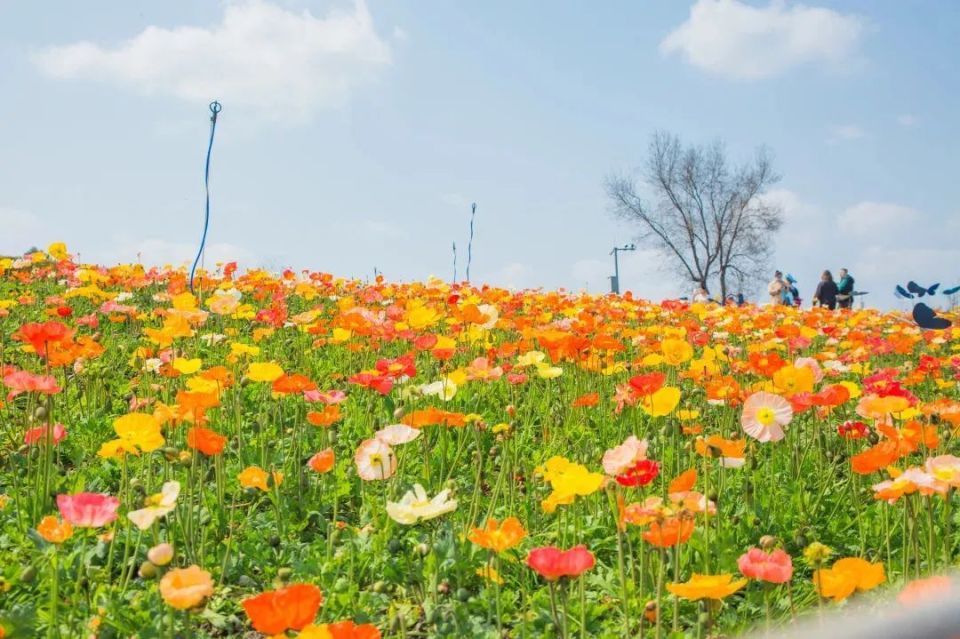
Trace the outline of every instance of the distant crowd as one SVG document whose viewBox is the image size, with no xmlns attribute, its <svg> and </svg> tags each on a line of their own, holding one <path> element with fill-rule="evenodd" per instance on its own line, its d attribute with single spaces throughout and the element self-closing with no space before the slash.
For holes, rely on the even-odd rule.
<svg viewBox="0 0 960 639">
<path fill-rule="evenodd" d="M 820 306 L 833 310 L 837 308 L 847 309 L 852 307 L 854 295 L 854 279 L 845 267 L 839 270 L 839 281 L 835 281 L 831 271 L 827 270 L 823 272 L 813 297 L 813 306 Z M 771 304 L 801 307 L 802 302 L 799 291 L 796 285 L 796 280 L 789 274 L 785 277 L 780 270 L 775 272 L 773 280 L 768 284 L 768 293 Z"/>
<path fill-rule="evenodd" d="M 827 270 L 823 272 L 813 297 L 813 306 L 821 306 L 831 310 L 852 308 L 854 295 L 854 279 L 845 267 L 839 270 L 840 281 L 835 281 L 831 271 Z M 790 273 L 785 277 L 780 270 L 775 272 L 773 280 L 769 283 L 767 289 L 771 304 L 801 307 L 802 301 L 796 280 Z M 717 302 L 709 294 L 706 288 L 701 287 L 694 292 L 691 301 L 695 303 Z M 742 306 L 746 303 L 743 294 L 728 294 L 722 303 L 728 305 Z"/>
</svg>

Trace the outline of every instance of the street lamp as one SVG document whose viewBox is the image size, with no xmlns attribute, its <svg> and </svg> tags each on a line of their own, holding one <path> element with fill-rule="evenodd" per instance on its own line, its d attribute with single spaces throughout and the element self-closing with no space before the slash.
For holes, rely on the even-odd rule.
<svg viewBox="0 0 960 639">
<path fill-rule="evenodd" d="M 624 251 L 636 251 L 636 247 L 633 243 L 618 247 L 614 247 L 610 253 L 614 258 L 614 275 L 610 276 L 611 288 L 611 292 L 615 294 L 620 294 L 619 283 L 619 276 L 618 253 Z"/>
</svg>

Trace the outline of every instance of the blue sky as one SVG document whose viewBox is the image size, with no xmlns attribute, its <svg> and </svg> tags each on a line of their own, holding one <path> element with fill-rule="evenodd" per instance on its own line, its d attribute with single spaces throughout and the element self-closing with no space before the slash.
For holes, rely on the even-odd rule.
<svg viewBox="0 0 960 639">
<path fill-rule="evenodd" d="M 664 128 L 693 143 L 724 139 L 733 158 L 744 159 L 761 143 L 773 150 L 783 180 L 769 196 L 784 205 L 788 221 L 777 241 L 776 266 L 796 274 L 807 298 L 821 269 L 848 266 L 875 304 L 894 304 L 890 289 L 900 280 L 960 282 L 960 182 L 957 178 L 960 98 L 955 36 L 960 28 L 960 3 L 887 0 L 797 3 L 724 0 L 622 2 L 509 2 L 265 0 L 246 2 L 121 2 L 0 3 L 0 123 L 0 253 L 61 240 L 90 261 L 184 262 L 196 248 L 202 219 L 202 171 L 211 98 L 223 101 L 212 167 L 213 210 L 207 262 L 233 257 L 251 265 L 307 267 L 349 276 L 371 276 L 375 267 L 394 280 L 452 276 L 451 242 L 457 241 L 461 277 L 465 267 L 470 202 L 478 203 L 472 279 L 505 285 L 606 289 L 611 246 L 631 240 L 632 228 L 611 218 L 602 185 L 605 175 L 641 164 L 651 132 Z M 654 299 L 689 293 L 648 249 L 623 257 L 622 286 Z"/>
</svg>

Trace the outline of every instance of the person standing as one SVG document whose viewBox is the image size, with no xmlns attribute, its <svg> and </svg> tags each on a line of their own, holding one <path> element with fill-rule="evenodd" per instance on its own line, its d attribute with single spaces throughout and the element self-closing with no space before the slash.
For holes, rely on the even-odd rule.
<svg viewBox="0 0 960 639">
<path fill-rule="evenodd" d="M 778 270 L 775 273 L 774 278 L 768 285 L 768 293 L 770 297 L 770 303 L 773 305 L 778 305 L 783 303 L 783 295 L 786 288 L 786 282 L 784 281 L 782 272 Z"/>
<path fill-rule="evenodd" d="M 837 285 L 838 290 L 837 299 L 838 306 L 842 309 L 847 309 L 852 308 L 853 302 L 854 285 L 855 281 L 846 268 L 842 268 L 839 272 L 840 279 Z"/>
<path fill-rule="evenodd" d="M 814 297 L 814 305 L 824 306 L 833 311 L 836 307 L 837 301 L 838 287 L 833 278 L 832 274 L 829 270 L 825 270 L 817 287 Z"/>
</svg>

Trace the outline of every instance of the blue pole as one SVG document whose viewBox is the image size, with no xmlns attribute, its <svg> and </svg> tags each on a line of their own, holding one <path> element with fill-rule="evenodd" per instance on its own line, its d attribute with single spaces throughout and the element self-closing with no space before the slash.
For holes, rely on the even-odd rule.
<svg viewBox="0 0 960 639">
<path fill-rule="evenodd" d="M 209 174 L 211 155 L 218 113 L 222 110 L 222 106 L 217 100 L 208 105 L 211 112 L 211 126 L 205 165 L 204 181 L 205 185 L 205 216 L 203 230 L 199 248 L 196 256 L 190 271 L 189 284 L 191 293 L 194 292 L 194 277 L 196 269 L 204 250 L 209 225 L 210 211 L 209 182 Z"/>
</svg>

